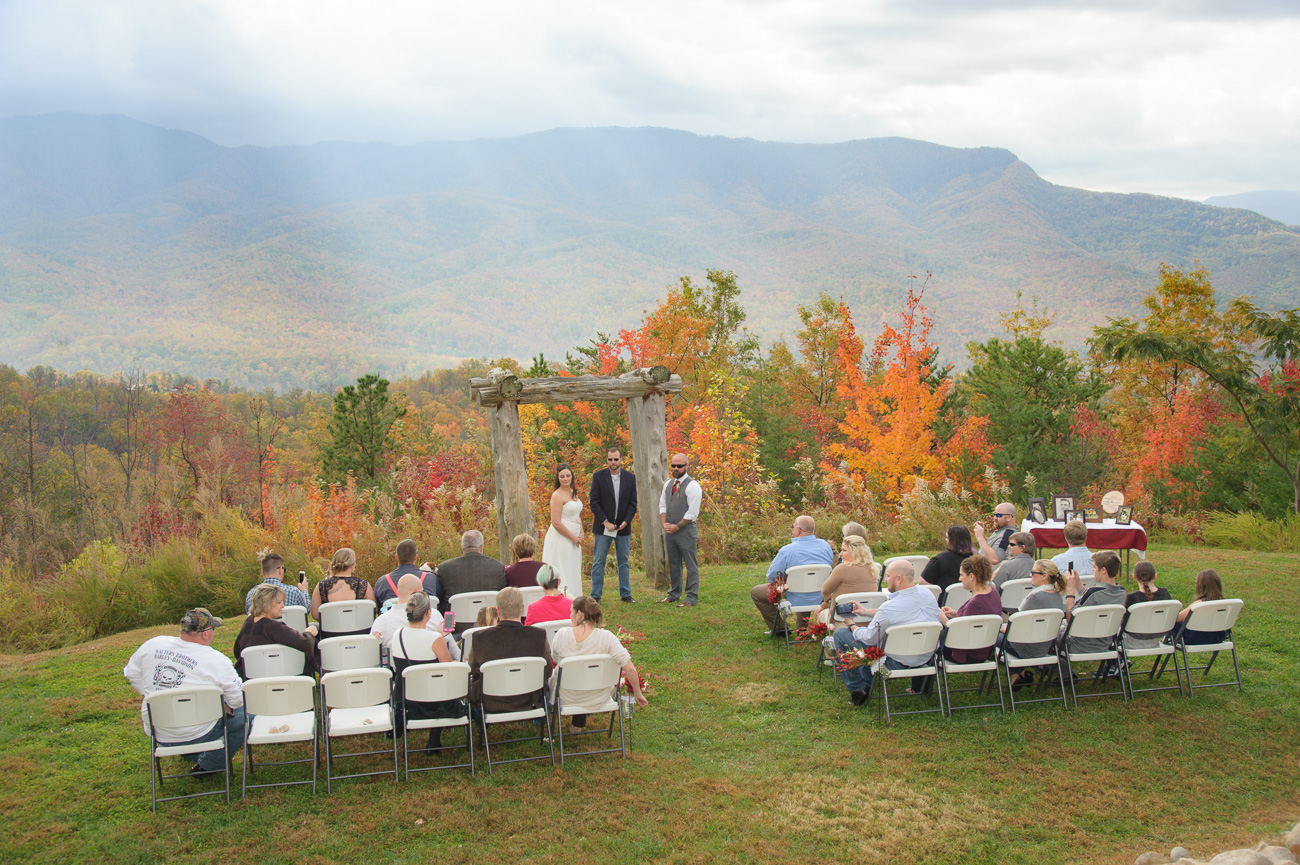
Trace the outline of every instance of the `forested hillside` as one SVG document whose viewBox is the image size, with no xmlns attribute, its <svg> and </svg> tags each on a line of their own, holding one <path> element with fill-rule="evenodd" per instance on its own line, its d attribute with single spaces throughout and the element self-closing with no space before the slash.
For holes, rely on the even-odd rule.
<svg viewBox="0 0 1300 865">
<path fill-rule="evenodd" d="M 953 149 L 899 138 L 807 146 L 711 137 L 660 129 L 564 129 L 511 139 L 412 145 L 325 143 L 307 147 L 222 147 L 190 133 L 161 129 L 121 117 L 51 115 L 0 121 L 0 320 L 7 331 L 0 362 L 106 372 L 137 366 L 258 386 L 326 388 L 368 371 L 410 375 L 466 356 L 557 354 L 597 333 L 633 326 L 680 275 L 717 267 L 734 271 L 745 286 L 751 331 L 767 340 L 790 332 L 796 306 L 825 293 L 844 298 L 869 332 L 900 303 L 906 276 L 931 271 L 936 340 L 961 364 L 963 342 L 991 337 L 1020 289 L 1059 312 L 1055 335 L 1076 348 L 1104 317 L 1132 311 L 1164 262 L 1185 268 L 1200 259 L 1224 295 L 1253 294 L 1264 308 L 1278 308 L 1300 292 L 1300 233 L 1256 214 L 1147 195 L 1102 194 L 1050 185 L 1005 149 Z"/>
</svg>

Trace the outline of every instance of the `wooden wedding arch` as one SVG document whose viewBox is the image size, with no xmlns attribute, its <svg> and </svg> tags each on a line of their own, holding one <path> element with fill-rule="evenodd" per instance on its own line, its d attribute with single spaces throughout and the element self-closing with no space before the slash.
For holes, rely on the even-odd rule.
<svg viewBox="0 0 1300 865">
<path fill-rule="evenodd" d="M 619 376 L 563 376 L 540 378 L 520 378 L 505 369 L 495 368 L 484 377 L 469 380 L 474 401 L 489 410 L 498 517 L 498 534 L 502 558 L 512 537 L 524 533 L 538 536 L 528 485 L 518 408 L 519 404 L 528 404 L 623 399 L 626 405 L 637 486 L 645 571 L 660 589 L 668 585 L 668 573 L 665 535 L 658 514 L 659 496 L 669 476 L 666 430 L 665 394 L 682 391 L 682 379 L 662 366 L 637 369 Z"/>
</svg>

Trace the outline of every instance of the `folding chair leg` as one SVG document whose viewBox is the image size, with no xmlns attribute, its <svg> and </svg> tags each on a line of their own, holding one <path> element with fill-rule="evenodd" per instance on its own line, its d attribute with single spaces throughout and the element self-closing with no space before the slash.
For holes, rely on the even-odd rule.
<svg viewBox="0 0 1300 865">
<path fill-rule="evenodd" d="M 1232 652 L 1232 658 L 1234 666 L 1234 670 L 1239 690 L 1239 692 L 1243 692 L 1244 690 L 1237 657 L 1235 650 L 1235 643 Z"/>
</svg>

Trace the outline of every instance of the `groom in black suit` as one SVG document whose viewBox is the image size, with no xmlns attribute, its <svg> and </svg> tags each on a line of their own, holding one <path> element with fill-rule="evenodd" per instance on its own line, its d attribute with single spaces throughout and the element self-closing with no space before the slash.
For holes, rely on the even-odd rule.
<svg viewBox="0 0 1300 865">
<path fill-rule="evenodd" d="M 593 472 L 589 501 L 593 516 L 593 530 L 594 546 L 591 576 L 591 595 L 598 601 L 602 596 L 606 560 L 611 543 L 615 546 L 618 568 L 620 597 L 623 602 L 632 603 L 629 566 L 631 523 L 637 511 L 637 496 L 635 475 L 621 468 L 621 451 L 611 447 L 607 452 L 607 468 Z"/>
</svg>

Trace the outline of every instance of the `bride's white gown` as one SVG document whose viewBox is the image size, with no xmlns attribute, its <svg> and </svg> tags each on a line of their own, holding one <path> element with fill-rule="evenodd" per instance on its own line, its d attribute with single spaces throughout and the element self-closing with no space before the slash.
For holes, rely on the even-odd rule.
<svg viewBox="0 0 1300 865">
<path fill-rule="evenodd" d="M 575 545 L 552 525 L 548 529 L 544 539 L 543 547 L 542 562 L 551 566 L 561 578 L 560 592 L 573 599 L 582 594 L 582 547 Z M 561 520 L 570 531 L 576 535 L 581 529 L 581 514 L 584 507 L 580 500 L 568 501 L 562 506 Z"/>
</svg>

